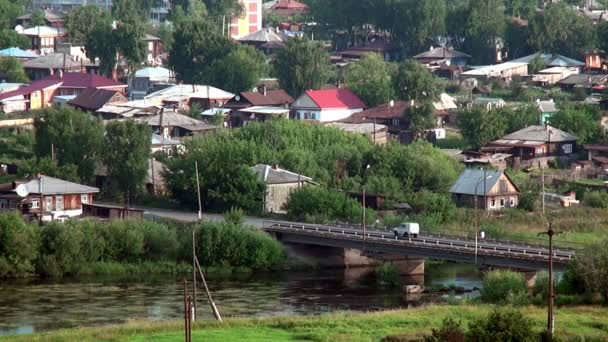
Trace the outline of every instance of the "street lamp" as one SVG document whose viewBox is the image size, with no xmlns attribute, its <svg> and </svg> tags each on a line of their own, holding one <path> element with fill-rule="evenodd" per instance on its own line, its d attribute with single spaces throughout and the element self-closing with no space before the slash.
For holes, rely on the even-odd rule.
<svg viewBox="0 0 608 342">
<path fill-rule="evenodd" d="M 484 186 L 484 210 L 487 206 L 486 187 L 486 180 L 492 178 L 492 175 L 486 176 L 486 171 L 487 170 L 483 169 L 484 173 L 484 178 L 478 181 L 475 187 L 474 195 L 475 215 L 475 264 L 477 264 L 478 252 L 478 234 L 479 226 L 478 228 L 479 223 L 478 204 L 478 189 L 479 185 L 483 182 Z"/>
<path fill-rule="evenodd" d="M 370 167 L 369 163 L 365 169 L 363 173 L 362 197 L 362 204 L 363 208 L 362 215 L 362 220 L 363 240 L 363 250 L 365 250 L 366 240 L 366 175 L 367 171 Z"/>
</svg>

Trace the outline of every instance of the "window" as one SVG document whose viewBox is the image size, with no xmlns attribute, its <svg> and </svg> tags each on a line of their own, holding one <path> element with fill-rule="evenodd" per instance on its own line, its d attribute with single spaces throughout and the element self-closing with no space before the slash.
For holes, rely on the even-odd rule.
<svg viewBox="0 0 608 342">
<path fill-rule="evenodd" d="M 52 211 L 53 209 L 53 201 L 52 197 L 46 197 L 45 200 L 45 206 L 47 211 Z"/>
<path fill-rule="evenodd" d="M 500 199 L 500 207 L 504 207 L 505 205 L 505 200 L 504 199 Z"/>
<path fill-rule="evenodd" d="M 89 203 L 89 199 L 87 194 L 82 194 L 81 197 L 81 203 Z"/>
<path fill-rule="evenodd" d="M 565 154 L 571 154 L 572 152 L 572 145 L 570 144 L 566 144 L 562 146 L 563 150 Z"/>
<path fill-rule="evenodd" d="M 7 200 L 3 200 L 5 199 L 1 200 L 0 201 L 0 209 L 7 209 L 8 207 L 8 205 Z"/>
<path fill-rule="evenodd" d="M 30 210 L 31 209 L 35 209 L 39 208 L 39 206 L 40 202 L 37 200 L 32 201 L 29 205 Z"/>
<path fill-rule="evenodd" d="M 490 207 L 495 207 L 496 205 L 496 201 L 497 200 L 493 199 L 491 201 Z"/>
<path fill-rule="evenodd" d="M 514 206 L 514 198 L 510 198 L 510 206 Z"/>
<path fill-rule="evenodd" d="M 16 209 L 17 207 L 16 202 L 14 201 L 9 201 L 9 209 Z"/>
<path fill-rule="evenodd" d="M 392 119 L 392 125 L 395 126 L 399 126 L 400 124 L 400 119 Z"/>
<path fill-rule="evenodd" d="M 61 196 L 56 196 L 55 199 L 55 204 L 56 210 L 64 210 L 63 199 L 63 197 Z"/>
</svg>

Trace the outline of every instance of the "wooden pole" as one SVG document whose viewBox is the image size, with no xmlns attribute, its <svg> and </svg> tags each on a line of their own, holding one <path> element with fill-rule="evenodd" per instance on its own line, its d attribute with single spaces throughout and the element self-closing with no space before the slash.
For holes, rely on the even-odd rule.
<svg viewBox="0 0 608 342">
<path fill-rule="evenodd" d="M 214 315 L 217 320 L 221 322 L 222 322 L 222 319 L 218 309 L 217 309 L 216 305 L 213 300 L 211 294 L 209 290 L 201 267 L 199 262 L 197 258 L 196 257 L 196 262 L 205 290 Z"/>
<path fill-rule="evenodd" d="M 187 284 L 185 278 L 183 281 L 183 293 L 184 313 L 184 326 L 185 342 L 189 342 L 188 325 L 189 315 L 187 305 Z"/>
<path fill-rule="evenodd" d="M 366 246 L 366 187 L 367 186 L 363 185 L 362 204 L 363 204 L 362 219 L 363 240 L 363 250 L 365 250 Z"/>
<path fill-rule="evenodd" d="M 198 220 L 200 221 L 202 218 L 202 205 L 200 188 L 200 184 L 198 168 L 198 163 L 196 160 L 195 163 L 196 181 L 197 187 L 198 207 L 199 208 L 198 213 Z"/>
<path fill-rule="evenodd" d="M 549 230 L 546 232 L 549 237 L 549 253 L 550 251 L 549 260 L 549 282 L 548 305 L 548 327 L 547 332 L 549 337 L 549 341 L 551 341 L 554 333 L 554 315 L 553 311 L 554 299 L 553 269 L 553 244 L 552 240 L 555 233 L 552 228 L 552 224 L 550 222 L 549 226 Z"/>
</svg>

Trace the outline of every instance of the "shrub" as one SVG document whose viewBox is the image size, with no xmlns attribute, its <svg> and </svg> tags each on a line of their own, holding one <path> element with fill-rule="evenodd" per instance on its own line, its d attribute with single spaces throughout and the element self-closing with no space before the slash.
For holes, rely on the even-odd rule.
<svg viewBox="0 0 608 342">
<path fill-rule="evenodd" d="M 518 208 L 531 212 L 534 212 L 536 208 L 536 205 L 539 195 L 537 192 L 525 192 L 520 195 L 520 196 L 518 204 Z"/>
<path fill-rule="evenodd" d="M 604 192 L 596 191 L 589 191 L 584 194 L 583 199 L 584 204 L 594 208 L 600 208 L 604 209 L 608 208 L 608 193 Z"/>
<path fill-rule="evenodd" d="M 243 223 L 244 217 L 244 212 L 242 209 L 233 207 L 228 211 L 224 213 L 224 220 L 229 223 L 236 225 L 240 225 Z"/>
<path fill-rule="evenodd" d="M 81 249 L 83 242 L 86 238 L 81 230 L 75 227 L 74 228 L 64 224 L 56 222 L 49 224 L 42 228 L 41 233 L 41 247 L 40 251 L 41 257 L 38 264 L 38 270 L 40 274 L 48 276 L 59 277 L 66 275 L 77 275 L 80 271 L 83 261 L 81 254 Z"/>
<path fill-rule="evenodd" d="M 484 277 L 483 282 L 483 288 L 481 291 L 481 299 L 485 302 L 498 303 L 505 302 L 514 297 L 520 295 L 520 293 L 526 293 L 526 282 L 524 276 L 520 273 L 511 271 L 499 270 L 489 271 Z"/>
<path fill-rule="evenodd" d="M 117 220 L 101 225 L 102 231 L 104 232 L 103 236 L 106 241 L 105 256 L 108 260 L 121 261 L 132 261 L 144 254 L 144 237 L 143 230 L 137 228 L 142 222 L 127 220 Z"/>
<path fill-rule="evenodd" d="M 450 317 L 447 318 L 442 321 L 442 326 L 438 329 L 433 328 L 431 335 L 424 337 L 423 342 L 444 342 L 448 341 L 453 342 L 464 342 L 464 336 L 465 336 L 461 321 L 457 321 Z"/>
<path fill-rule="evenodd" d="M 389 262 L 390 263 L 384 263 L 375 269 L 375 274 L 377 282 L 381 285 L 386 287 L 393 288 L 399 288 L 400 284 L 400 273 L 397 265 L 393 263 Z"/>
<path fill-rule="evenodd" d="M 495 309 L 485 318 L 481 318 L 474 321 L 469 324 L 469 329 L 466 335 L 466 340 L 474 342 L 516 341 L 521 342 L 532 342 L 537 340 L 537 336 L 533 333 L 531 323 L 529 319 L 525 317 L 522 313 L 512 309 L 505 309 L 503 310 Z"/>
<path fill-rule="evenodd" d="M 177 231 L 163 224 L 159 224 L 147 222 L 141 222 L 140 226 L 143 231 L 144 249 L 144 257 L 148 260 L 175 260 L 177 255 L 178 243 L 176 232 Z"/>
<path fill-rule="evenodd" d="M 37 227 L 25 223 L 17 212 L 5 212 L 0 214 L 0 278 L 7 277 L 17 277 L 29 274 L 34 271 L 34 263 L 38 256 L 39 241 L 40 237 Z"/>
<path fill-rule="evenodd" d="M 425 214 L 431 214 L 439 218 L 439 223 L 442 223 L 451 219 L 455 216 L 456 210 L 456 206 L 450 197 L 444 194 L 427 191 L 426 190 L 411 195 L 408 199 L 408 202 L 412 207 L 415 212 Z"/>
</svg>

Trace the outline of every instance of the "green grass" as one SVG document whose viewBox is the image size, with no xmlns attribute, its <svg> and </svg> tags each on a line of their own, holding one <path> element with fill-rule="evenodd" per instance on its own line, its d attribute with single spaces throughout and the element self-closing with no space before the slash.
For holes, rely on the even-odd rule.
<svg viewBox="0 0 608 342">
<path fill-rule="evenodd" d="M 199 322 L 194 325 L 193 340 L 202 341 L 234 342 L 241 341 L 329 341 L 333 342 L 346 341 L 378 341 L 387 335 L 396 335 L 417 338 L 429 333 L 432 327 L 439 327 L 444 318 L 451 317 L 462 320 L 465 326 L 472 320 L 486 316 L 494 307 L 489 305 L 472 306 L 468 305 L 456 306 L 443 306 L 438 305 L 413 309 L 367 313 L 357 313 L 347 312 L 316 316 L 301 316 L 260 319 L 225 319 L 224 323 L 210 322 Z M 124 325 L 92 328 L 78 328 L 33 335 L 7 336 L 6 341 L 177 341 L 183 340 L 183 322 L 178 321 L 168 322 L 133 321 Z M 608 341 L 608 307 L 578 307 L 556 308 L 556 334 L 567 338 L 580 337 L 602 341 Z M 544 308 L 530 306 L 518 308 L 530 321 L 536 331 L 540 332 L 545 324 L 546 312 Z"/>
</svg>

